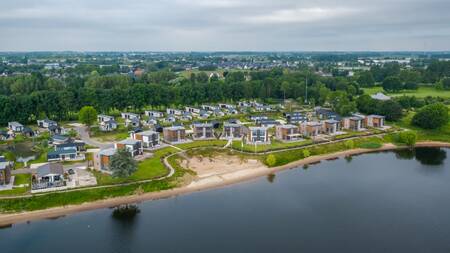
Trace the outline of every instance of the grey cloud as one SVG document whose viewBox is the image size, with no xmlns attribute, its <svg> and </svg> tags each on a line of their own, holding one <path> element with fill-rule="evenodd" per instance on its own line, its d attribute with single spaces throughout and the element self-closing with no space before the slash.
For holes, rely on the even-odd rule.
<svg viewBox="0 0 450 253">
<path fill-rule="evenodd" d="M 304 0 L 159 0 L 146 1 L 142 0 L 17 0 L 0 2 L 0 51 L 55 50 L 227 50 L 372 50 L 449 50 L 450 34 L 450 17 L 447 13 L 450 8 L 450 2 L 442 0 L 349 0 L 345 1 L 329 0 L 308 1 Z"/>
</svg>

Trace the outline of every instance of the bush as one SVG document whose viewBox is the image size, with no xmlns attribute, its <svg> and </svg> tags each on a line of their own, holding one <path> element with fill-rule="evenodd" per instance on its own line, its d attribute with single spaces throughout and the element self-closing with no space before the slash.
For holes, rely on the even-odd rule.
<svg viewBox="0 0 450 253">
<path fill-rule="evenodd" d="M 304 149 L 303 152 L 303 157 L 306 158 L 310 156 L 311 155 L 309 150 L 308 149 Z"/>
<path fill-rule="evenodd" d="M 269 167 L 273 167 L 277 162 L 276 158 L 273 154 L 269 154 L 266 159 L 266 163 Z"/>
<path fill-rule="evenodd" d="M 412 124 L 422 128 L 429 129 L 435 129 L 443 126 L 448 123 L 449 119 L 448 112 L 448 108 L 444 104 L 440 103 L 436 103 L 425 106 L 421 109 L 420 109 L 418 113 L 414 115 L 412 120 Z"/>
<path fill-rule="evenodd" d="M 417 135 L 415 132 L 411 131 L 405 131 L 398 134 L 398 139 L 397 137 L 398 142 L 403 143 L 409 146 L 414 146 L 417 140 Z"/>
<path fill-rule="evenodd" d="M 345 141 L 345 144 L 344 144 L 347 149 L 353 149 L 355 145 L 353 141 L 354 140 L 349 140 Z"/>
</svg>

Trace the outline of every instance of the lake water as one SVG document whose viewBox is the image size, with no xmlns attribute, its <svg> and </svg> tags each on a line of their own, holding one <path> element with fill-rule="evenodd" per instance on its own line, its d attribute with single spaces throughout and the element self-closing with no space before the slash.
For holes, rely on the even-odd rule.
<svg viewBox="0 0 450 253">
<path fill-rule="evenodd" d="M 391 152 L 360 155 L 347 160 L 326 161 L 306 169 L 300 168 L 277 173 L 275 177 L 264 178 L 220 189 L 201 192 L 174 198 L 138 204 L 140 211 L 134 218 L 113 218 L 111 208 L 81 213 L 53 220 L 42 220 L 0 229 L 0 252 L 10 253 L 43 252 L 51 253 L 90 252 L 102 253 L 121 252 L 350 252 L 450 252 L 450 149 L 425 148 L 412 151 Z"/>
</svg>

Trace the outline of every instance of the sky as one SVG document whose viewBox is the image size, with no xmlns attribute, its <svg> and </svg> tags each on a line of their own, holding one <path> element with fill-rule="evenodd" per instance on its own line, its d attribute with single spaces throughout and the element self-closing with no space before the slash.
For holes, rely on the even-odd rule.
<svg viewBox="0 0 450 253">
<path fill-rule="evenodd" d="M 410 51 L 450 50 L 450 0 L 444 0 L 1 0 L 0 5 L 0 51 L 204 51 Z"/>
</svg>

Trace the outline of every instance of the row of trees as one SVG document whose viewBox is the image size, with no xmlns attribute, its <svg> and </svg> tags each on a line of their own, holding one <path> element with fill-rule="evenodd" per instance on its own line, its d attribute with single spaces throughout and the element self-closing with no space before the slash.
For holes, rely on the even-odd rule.
<svg viewBox="0 0 450 253">
<path fill-rule="evenodd" d="M 189 78 L 175 78 L 174 73 L 163 71 L 145 74 L 138 80 L 125 75 L 115 75 L 103 76 L 95 72 L 86 77 L 76 77 L 72 76 L 62 79 L 49 78 L 37 73 L 30 75 L 0 78 L 0 125 L 14 120 L 26 123 L 45 116 L 57 120 L 75 119 L 76 114 L 83 106 L 91 105 L 99 112 L 107 112 L 114 109 L 123 110 L 139 110 L 146 106 L 170 106 L 225 101 L 235 101 L 245 99 L 277 99 L 290 98 L 305 101 L 307 96 L 308 102 L 314 105 L 322 105 L 328 102 L 338 111 L 342 114 L 347 114 L 356 108 L 354 97 L 362 92 L 358 84 L 345 78 L 325 78 L 314 75 L 308 72 L 286 72 L 280 69 L 275 69 L 270 71 L 240 72 L 229 72 L 223 81 L 216 78 L 205 78 L 205 73 L 193 75 Z"/>
</svg>

